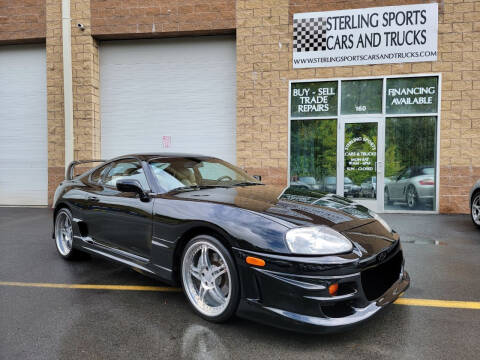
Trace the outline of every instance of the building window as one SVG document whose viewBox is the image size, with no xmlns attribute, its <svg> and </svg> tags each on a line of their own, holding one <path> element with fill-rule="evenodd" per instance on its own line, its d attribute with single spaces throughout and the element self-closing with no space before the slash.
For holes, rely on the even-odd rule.
<svg viewBox="0 0 480 360">
<path fill-rule="evenodd" d="M 385 184 L 384 209 L 389 210 L 407 210 L 435 210 L 436 178 L 435 164 L 436 160 L 436 117 L 397 117 L 386 119 L 385 138 Z"/>
<path fill-rule="evenodd" d="M 291 185 L 300 188 L 323 191 L 329 193 L 336 193 L 337 129 L 337 119 L 318 119 L 316 120 L 296 120 L 291 122 L 291 136 L 290 163 Z"/>
<path fill-rule="evenodd" d="M 341 113 L 346 115 L 359 114 L 382 114 L 382 91 L 383 83 L 382 79 L 373 79 L 371 80 L 358 80 L 342 81 L 342 90 Z"/>
<path fill-rule="evenodd" d="M 335 116 L 337 115 L 338 85 L 338 81 L 329 81 L 327 82 L 304 82 L 292 84 L 291 95 L 292 102 L 291 105 L 291 116 L 297 118 L 314 117 Z"/>
<path fill-rule="evenodd" d="M 375 211 L 438 211 L 437 198 L 438 155 L 437 150 L 439 97 L 438 92 L 440 85 L 438 75 L 426 76 L 398 76 L 362 79 L 344 79 L 320 81 L 292 81 L 290 91 L 290 186 L 350 197 Z"/>
<path fill-rule="evenodd" d="M 386 100 L 386 114 L 413 114 L 436 113 L 438 105 L 438 77 L 421 77 L 393 78 L 387 79 Z"/>
</svg>

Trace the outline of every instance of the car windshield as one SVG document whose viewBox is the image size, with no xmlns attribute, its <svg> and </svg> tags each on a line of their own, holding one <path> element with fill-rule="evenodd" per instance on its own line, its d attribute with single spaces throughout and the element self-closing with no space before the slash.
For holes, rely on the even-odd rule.
<svg viewBox="0 0 480 360">
<path fill-rule="evenodd" d="M 347 184 L 352 184 L 353 183 L 351 179 L 347 177 L 344 178 L 344 183 Z"/>
<path fill-rule="evenodd" d="M 226 162 L 219 159 L 206 157 L 166 157 L 154 159 L 150 162 L 150 166 L 159 186 L 166 191 L 179 190 L 191 188 L 214 187 L 247 186 L 250 185 L 260 185 L 260 182 L 240 169 Z"/>
<path fill-rule="evenodd" d="M 434 175 L 434 168 L 432 167 L 422 168 L 422 173 L 425 175 Z"/>
<path fill-rule="evenodd" d="M 336 182 L 336 178 L 334 177 L 327 177 L 326 179 L 326 183 L 332 185 L 330 184 L 335 184 Z"/>
<path fill-rule="evenodd" d="M 316 183 L 315 178 L 311 177 L 300 177 L 300 181 L 307 184 L 311 185 L 315 185 Z"/>
</svg>

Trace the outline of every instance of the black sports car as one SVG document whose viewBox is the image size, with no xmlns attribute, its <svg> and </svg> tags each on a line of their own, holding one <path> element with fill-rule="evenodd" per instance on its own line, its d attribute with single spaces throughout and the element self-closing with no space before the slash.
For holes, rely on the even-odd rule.
<svg viewBox="0 0 480 360">
<path fill-rule="evenodd" d="M 64 258 L 69 259 L 84 251 L 105 256 L 172 284 L 180 283 L 193 309 L 203 318 L 216 322 L 225 321 L 235 314 L 250 319 L 289 329 L 312 332 L 319 332 L 343 328 L 365 320 L 396 299 L 409 285 L 409 275 L 404 270 L 404 261 L 399 237 L 378 215 L 347 199 L 306 189 L 287 189 L 263 184 L 240 169 L 217 158 L 180 154 L 143 154 L 123 156 L 107 161 L 81 175 L 73 177 L 75 162 L 68 167 L 67 178 L 56 190 L 54 201 L 54 237 L 58 252 Z"/>
</svg>

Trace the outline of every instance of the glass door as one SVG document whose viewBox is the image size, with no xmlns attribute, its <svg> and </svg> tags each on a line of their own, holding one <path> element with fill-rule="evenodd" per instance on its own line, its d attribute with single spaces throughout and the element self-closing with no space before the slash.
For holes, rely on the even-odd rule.
<svg viewBox="0 0 480 360">
<path fill-rule="evenodd" d="M 384 147 L 382 122 L 380 118 L 372 118 L 370 119 L 343 119 L 341 122 L 338 141 L 339 145 L 337 152 L 339 160 L 338 167 L 338 172 L 337 193 L 358 202 L 374 211 L 383 211 L 383 191 L 376 191 L 383 188 L 383 181 Z"/>
</svg>

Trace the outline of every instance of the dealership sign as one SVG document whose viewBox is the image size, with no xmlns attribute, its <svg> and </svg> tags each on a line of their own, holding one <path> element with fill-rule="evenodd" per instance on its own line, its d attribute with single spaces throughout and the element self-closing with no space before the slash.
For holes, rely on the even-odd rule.
<svg viewBox="0 0 480 360">
<path fill-rule="evenodd" d="M 301 68 L 340 66 L 431 61 L 435 61 L 437 57 L 438 11 L 438 3 L 358 9 L 294 14 L 293 23 L 293 68 Z"/>
</svg>

